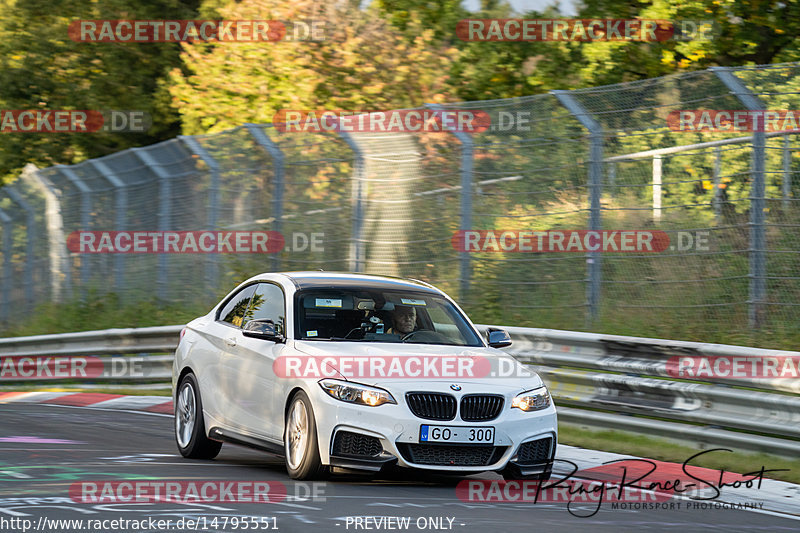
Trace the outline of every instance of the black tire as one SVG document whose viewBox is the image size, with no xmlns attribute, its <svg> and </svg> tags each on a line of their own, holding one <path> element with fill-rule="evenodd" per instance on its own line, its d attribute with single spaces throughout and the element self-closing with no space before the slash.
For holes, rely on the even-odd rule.
<svg viewBox="0 0 800 533">
<path fill-rule="evenodd" d="M 214 459 L 219 453 L 223 443 L 209 439 L 206 435 L 206 430 L 203 416 L 202 403 L 196 377 L 189 372 L 181 381 L 177 389 L 175 400 L 175 417 L 174 421 L 176 444 L 183 457 L 197 459 Z"/>
<path fill-rule="evenodd" d="M 305 391 L 298 391 L 293 397 L 287 410 L 285 419 L 284 442 L 284 451 L 286 468 L 289 475 L 292 479 L 303 480 L 319 479 L 325 477 L 329 469 L 321 463 L 318 444 L 316 424 L 312 405 Z"/>
</svg>

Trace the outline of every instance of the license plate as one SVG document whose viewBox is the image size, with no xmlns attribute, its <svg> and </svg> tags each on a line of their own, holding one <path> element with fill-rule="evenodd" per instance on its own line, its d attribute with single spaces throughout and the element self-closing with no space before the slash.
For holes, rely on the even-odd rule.
<svg viewBox="0 0 800 533">
<path fill-rule="evenodd" d="M 494 444 L 495 427 L 473 427 L 420 425 L 420 442 L 473 443 Z"/>
</svg>

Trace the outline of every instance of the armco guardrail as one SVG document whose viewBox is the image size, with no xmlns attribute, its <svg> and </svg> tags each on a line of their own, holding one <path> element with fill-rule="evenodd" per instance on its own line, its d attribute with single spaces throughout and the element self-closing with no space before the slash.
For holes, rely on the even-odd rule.
<svg viewBox="0 0 800 533">
<path fill-rule="evenodd" d="M 0 339 L 0 356 L 95 355 L 145 353 L 159 353 L 174 352 L 177 346 L 182 325 L 153 327 L 112 329 L 69 333 L 6 338 Z"/>
<path fill-rule="evenodd" d="M 30 373 L 43 377 L 40 381 L 33 377 L 23 375 L 22 367 L 4 371 L 4 367 L 0 365 L 0 384 L 23 383 L 47 383 L 59 380 L 57 366 L 62 358 L 87 357 L 86 365 L 78 368 L 79 372 L 65 372 L 70 375 L 65 380 L 81 379 L 82 374 L 96 383 L 162 383 L 171 381 L 173 356 L 182 326 L 175 326 L 115 329 L 0 339 L 0 357 L 23 357 L 52 358 Z"/>
<path fill-rule="evenodd" d="M 680 379 L 670 375 L 668 363 L 673 357 L 800 357 L 800 353 L 733 346 L 530 328 L 506 327 L 515 343 L 506 350 L 519 360 L 533 365 L 547 383 L 559 406 L 561 420 L 600 428 L 638 431 L 649 434 L 787 455 L 800 453 L 800 428 L 800 378 L 760 379 Z M 148 328 L 120 329 L 0 339 L 0 356 L 78 356 L 99 355 L 106 370 L 132 359 L 124 354 L 153 354 L 174 352 L 182 325 Z M 149 355 L 141 357 L 139 372 L 118 374 L 109 371 L 93 379 L 98 382 L 165 382 L 170 380 L 172 355 Z M 14 381 L 0 375 L 0 384 Z M 487 326 L 477 326 L 485 334 Z"/>
</svg>

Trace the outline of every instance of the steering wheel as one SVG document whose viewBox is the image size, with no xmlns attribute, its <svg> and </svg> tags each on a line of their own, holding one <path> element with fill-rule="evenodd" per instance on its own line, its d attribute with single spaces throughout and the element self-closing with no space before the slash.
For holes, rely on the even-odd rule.
<svg viewBox="0 0 800 533">
<path fill-rule="evenodd" d="M 405 335 L 401 338 L 401 341 L 404 342 L 412 337 L 416 334 L 424 330 L 415 330 Z"/>
<path fill-rule="evenodd" d="M 440 342 L 438 343 L 444 342 L 446 343 L 450 341 L 448 337 L 438 332 L 430 330 L 426 330 L 416 330 L 409 333 L 402 337 L 400 341 L 405 342 L 410 339 L 417 334 L 421 333 L 420 338 L 423 342 Z"/>
</svg>

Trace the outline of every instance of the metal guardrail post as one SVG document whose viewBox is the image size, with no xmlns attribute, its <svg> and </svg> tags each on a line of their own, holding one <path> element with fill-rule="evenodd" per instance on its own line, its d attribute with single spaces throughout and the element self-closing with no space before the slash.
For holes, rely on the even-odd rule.
<svg viewBox="0 0 800 533">
<path fill-rule="evenodd" d="M 363 215 L 364 191 L 366 176 L 366 170 L 363 151 L 350 133 L 343 131 L 337 131 L 338 135 L 348 144 L 353 151 L 355 169 L 352 186 L 351 202 L 353 207 L 352 214 L 352 233 L 350 249 L 350 270 L 354 272 L 362 272 L 365 266 L 365 252 L 363 240 Z"/>
<path fill-rule="evenodd" d="M 53 301 L 58 302 L 63 301 L 62 279 L 68 291 L 71 287 L 71 277 L 66 248 L 66 238 L 63 228 L 63 218 L 57 188 L 45 177 L 40 175 L 36 166 L 28 163 L 23 170 L 21 177 L 39 190 L 45 198 L 45 217 L 48 238 L 52 297 Z"/>
<path fill-rule="evenodd" d="M 0 208 L 0 224 L 2 224 L 2 246 L 3 264 L 0 300 L 0 322 L 7 323 L 11 297 L 11 278 L 12 274 L 11 267 L 12 266 L 11 259 L 12 253 L 13 229 L 12 225 L 13 219 Z"/>
<path fill-rule="evenodd" d="M 37 236 L 35 218 L 35 211 L 15 189 L 10 185 L 5 185 L 3 189 L 12 201 L 21 207 L 26 213 L 26 248 L 25 267 L 23 279 L 24 291 L 26 303 L 25 304 L 26 308 L 32 308 L 34 304 L 33 291 L 33 277 L 34 267 L 35 245 Z"/>
<path fill-rule="evenodd" d="M 765 190 L 765 135 L 762 112 L 761 122 L 752 134 L 752 184 L 750 192 L 750 241 L 749 248 L 750 264 L 749 305 L 748 314 L 749 324 L 752 329 L 758 329 L 763 323 L 763 303 L 766 298 L 766 273 Z M 731 69 L 724 67 L 712 67 L 711 70 L 730 91 L 749 111 L 765 111 L 764 105 L 733 73 Z"/>
<path fill-rule="evenodd" d="M 92 191 L 69 167 L 62 165 L 55 165 L 52 169 L 64 176 L 70 183 L 74 187 L 80 192 L 80 227 L 82 231 L 91 231 L 91 225 L 92 199 L 91 197 Z M 81 298 L 85 297 L 87 288 L 91 274 L 91 267 L 90 263 L 84 256 L 80 262 L 80 290 Z"/>
<path fill-rule="evenodd" d="M 115 188 L 115 209 L 116 213 L 115 222 L 115 231 L 125 231 L 127 224 L 127 192 L 125 183 L 104 163 L 99 160 L 88 160 L 89 164 Z M 117 252 L 114 256 L 114 287 L 119 293 L 124 289 L 124 256 Z"/>
<path fill-rule="evenodd" d="M 217 225 L 219 205 L 220 183 L 220 167 L 218 163 L 200 144 L 197 140 L 190 136 L 179 136 L 179 138 L 189 149 L 193 153 L 206 163 L 210 171 L 210 178 L 208 220 L 207 224 L 210 231 L 217 231 Z M 216 286 L 219 280 L 218 253 L 209 253 L 206 268 L 206 280 L 210 287 Z"/>
<path fill-rule="evenodd" d="M 146 149 L 135 147 L 131 149 L 134 155 L 150 170 L 158 177 L 159 183 L 159 195 L 158 230 L 163 232 L 171 230 L 171 212 L 172 192 L 171 175 L 165 171 L 159 163 L 155 161 Z M 168 254 L 163 253 L 159 253 L 157 261 L 158 263 L 157 267 L 158 271 L 156 280 L 157 294 L 160 298 L 165 298 L 169 292 L 168 275 Z"/>
<path fill-rule="evenodd" d="M 589 230 L 596 231 L 601 231 L 601 205 L 603 165 L 604 133 L 602 127 L 569 91 L 562 90 L 550 91 L 568 111 L 589 131 L 590 146 L 588 179 L 590 202 Z M 601 269 L 601 254 L 595 251 L 587 253 L 587 258 L 589 285 L 587 289 L 587 297 L 588 311 L 587 320 L 589 324 L 593 323 L 598 314 L 600 301 Z"/>
<path fill-rule="evenodd" d="M 285 185 L 284 181 L 285 173 L 285 159 L 283 153 L 275 142 L 256 124 L 249 123 L 245 125 L 248 131 L 255 140 L 272 158 L 274 178 L 273 185 L 273 220 L 272 227 L 273 231 L 281 232 L 282 228 L 283 208 L 283 200 Z M 275 252 L 272 258 L 272 271 L 279 271 L 281 261 L 280 252 Z"/>
</svg>

